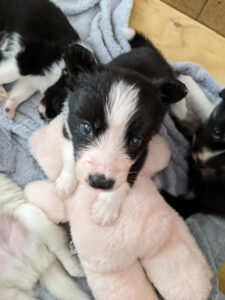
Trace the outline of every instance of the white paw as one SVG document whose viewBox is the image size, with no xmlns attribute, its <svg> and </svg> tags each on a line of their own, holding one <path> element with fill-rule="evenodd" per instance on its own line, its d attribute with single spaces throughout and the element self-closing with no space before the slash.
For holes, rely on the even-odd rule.
<svg viewBox="0 0 225 300">
<path fill-rule="evenodd" d="M 8 95 L 3 86 L 0 86 L 0 100 L 7 100 L 8 99 Z"/>
<path fill-rule="evenodd" d="M 65 269 L 66 269 L 70 276 L 75 277 L 84 277 L 85 275 L 78 258 L 76 257 L 78 256 L 72 255 L 74 256 L 70 256 L 70 259 L 64 260 L 63 264 L 64 264 Z"/>
<path fill-rule="evenodd" d="M 8 99 L 8 100 L 5 101 L 2 108 L 3 110 L 3 114 L 6 118 L 10 120 L 14 119 L 16 110 L 16 106 L 17 107 L 14 101 Z"/>
<path fill-rule="evenodd" d="M 56 181 L 56 188 L 57 194 L 61 197 L 67 197 L 73 194 L 74 193 L 77 186 L 77 181 L 75 176 L 67 172 L 62 172 Z"/>
<path fill-rule="evenodd" d="M 117 207 L 112 204 L 107 203 L 108 199 L 107 200 L 102 197 L 102 198 L 97 200 L 93 205 L 91 211 L 91 217 L 96 224 L 103 226 L 107 226 L 111 225 L 115 222 L 119 215 L 120 209 L 120 207 Z M 112 200 L 109 201 L 113 201 L 113 198 Z"/>
<path fill-rule="evenodd" d="M 128 41 L 132 40 L 135 36 L 136 32 L 134 29 L 127 27 L 126 27 L 122 28 L 122 30 L 123 34 Z"/>
<path fill-rule="evenodd" d="M 101 192 L 98 197 L 96 201 L 93 205 L 91 211 L 91 216 L 94 222 L 102 226 L 106 226 L 111 225 L 116 221 L 119 216 L 122 203 L 124 198 L 126 197 L 129 190 L 129 185 L 125 182 L 119 189 L 112 192 Z"/>
</svg>

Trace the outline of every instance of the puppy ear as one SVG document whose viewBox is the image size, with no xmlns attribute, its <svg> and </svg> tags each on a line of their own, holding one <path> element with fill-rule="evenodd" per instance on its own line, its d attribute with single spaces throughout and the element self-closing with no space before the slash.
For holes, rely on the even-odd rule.
<svg viewBox="0 0 225 300">
<path fill-rule="evenodd" d="M 68 71 L 69 75 L 76 76 L 78 73 L 83 72 L 92 72 L 97 66 L 97 62 L 93 54 L 93 53 L 83 46 L 79 44 L 75 44 L 71 45 L 66 49 L 63 57 Z"/>
<path fill-rule="evenodd" d="M 220 91 L 219 95 L 224 101 L 225 99 L 225 87 L 222 91 Z"/>
<path fill-rule="evenodd" d="M 168 103 L 175 103 L 179 101 L 184 98 L 187 94 L 188 91 L 186 86 L 180 81 L 176 79 L 171 79 L 173 80 L 163 82 L 159 84 L 159 87 L 161 91 L 162 95 L 164 101 Z"/>
</svg>

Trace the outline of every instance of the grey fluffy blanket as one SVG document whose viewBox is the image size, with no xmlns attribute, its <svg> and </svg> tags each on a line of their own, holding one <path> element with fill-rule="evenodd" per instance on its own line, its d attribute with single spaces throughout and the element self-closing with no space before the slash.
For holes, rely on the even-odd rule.
<svg viewBox="0 0 225 300">
<path fill-rule="evenodd" d="M 112 58 L 130 49 L 126 40 L 121 33 L 121 28 L 128 27 L 129 18 L 132 5 L 132 0 L 60 0 L 55 1 L 68 17 L 69 20 L 79 33 L 83 40 L 87 41 L 93 49 L 100 60 L 104 63 L 108 62 Z M 37 94 L 28 101 L 19 107 L 15 120 L 11 121 L 7 120 L 0 114 L 0 171 L 5 173 L 22 187 L 34 180 L 44 178 L 44 174 L 29 152 L 28 139 L 35 130 L 44 124 L 39 117 L 37 110 L 37 105 L 41 95 Z M 161 134 L 167 138 L 172 149 L 173 154 L 167 169 L 160 174 L 162 180 L 167 190 L 174 194 L 179 194 L 185 190 L 187 179 L 187 168 L 186 157 L 189 144 L 176 128 L 170 117 L 166 116 L 164 123 L 161 129 Z M 184 74 L 191 75 L 200 86 L 212 102 L 216 102 L 218 92 L 220 88 L 219 84 L 212 79 L 208 73 L 199 66 L 189 63 L 184 62 L 173 65 L 174 69 Z M 37 292 L 42 299 L 55 299 L 42 288 L 38 287 Z M 214 296 L 213 300 L 217 299 Z"/>
</svg>

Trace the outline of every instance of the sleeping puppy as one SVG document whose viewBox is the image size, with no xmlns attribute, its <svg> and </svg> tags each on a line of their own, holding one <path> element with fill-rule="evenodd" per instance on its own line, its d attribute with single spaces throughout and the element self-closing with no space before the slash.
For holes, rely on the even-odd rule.
<svg viewBox="0 0 225 300">
<path fill-rule="evenodd" d="M 81 276 L 82 272 L 75 256 L 71 257 L 68 248 L 66 233 L 58 226 L 54 225 L 40 209 L 24 200 L 24 195 L 21 189 L 8 179 L 2 174 L 0 174 L 0 298 L 3 300 L 32 300 L 36 299 L 32 289 L 38 280 L 47 287 L 52 294 L 63 300 L 69 300 L 73 299 L 85 300 L 89 299 L 79 288 L 77 285 L 67 274 L 60 263 L 61 262 L 65 268 L 73 276 Z"/>
<path fill-rule="evenodd" d="M 198 130 L 196 134 L 195 140 L 192 146 L 191 153 L 192 154 L 189 158 L 189 179 L 188 190 L 186 194 L 182 195 L 177 198 L 164 192 L 163 193 L 168 203 L 180 213 L 185 218 L 189 217 L 191 214 L 199 212 L 219 215 L 220 216 L 225 216 L 225 197 L 224 199 L 225 191 L 225 89 L 220 94 L 222 101 L 215 107 L 210 115 L 204 123 Z"/>
<path fill-rule="evenodd" d="M 33 94 L 38 91 L 44 93 L 47 89 L 58 81 L 62 74 L 62 70 L 65 66 L 62 56 L 65 47 L 75 42 L 79 42 L 79 36 L 70 24 L 67 19 L 58 7 L 49 0 L 0 0 L 0 99 L 4 100 L 3 109 L 3 113 L 7 119 L 13 119 L 17 106 L 26 100 Z M 12 82 L 18 80 L 9 93 L 7 94 L 2 85 Z"/>
<path fill-rule="evenodd" d="M 66 54 L 65 59 L 71 88 L 68 93 L 63 112 L 64 116 L 64 149 L 63 153 L 64 167 L 57 181 L 57 189 L 60 194 L 71 194 L 78 179 L 95 189 L 100 189 L 99 201 L 96 201 L 97 206 L 93 208 L 93 217 L 98 224 L 107 225 L 114 221 L 119 213 L 121 200 L 132 186 L 138 173 L 142 167 L 147 155 L 149 141 L 156 134 L 171 103 L 181 100 L 185 96 L 187 91 L 185 85 L 175 78 L 172 68 L 150 42 L 140 35 L 135 33 L 132 29 L 126 29 L 125 33 L 131 40 L 132 50 L 116 58 L 106 65 L 98 64 L 92 53 L 78 45 L 73 45 Z"/>
</svg>

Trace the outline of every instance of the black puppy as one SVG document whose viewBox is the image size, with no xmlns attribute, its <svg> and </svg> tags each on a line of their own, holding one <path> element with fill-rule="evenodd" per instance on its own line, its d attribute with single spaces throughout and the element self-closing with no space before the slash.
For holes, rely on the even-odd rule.
<svg viewBox="0 0 225 300">
<path fill-rule="evenodd" d="M 0 46 L 0 99 L 5 100 L 3 107 L 3 113 L 9 119 L 13 119 L 17 106 L 28 98 L 37 91 L 44 93 L 47 89 L 58 81 L 62 74 L 62 70 L 65 66 L 62 56 L 64 52 L 64 48 L 74 42 L 79 42 L 79 36 L 70 24 L 67 19 L 59 8 L 49 0 L 0 0 L 0 35 L 1 39 Z M 15 81 L 18 80 L 8 95 L 1 85 Z"/>
<path fill-rule="evenodd" d="M 189 181 L 188 190 L 186 194 L 179 197 L 174 197 L 164 192 L 163 193 L 168 203 L 180 213 L 185 218 L 194 213 L 201 212 L 225 216 L 225 89 L 220 94 L 222 101 L 217 105 L 204 125 L 198 132 L 192 148 L 192 157 L 189 158 Z"/>
<path fill-rule="evenodd" d="M 169 65 L 158 50 L 152 45 L 150 41 L 140 34 L 136 34 L 132 29 L 128 28 L 124 30 L 124 34 L 129 40 L 132 50 L 131 52 L 121 55 L 110 62 L 107 66 L 115 66 L 129 68 L 143 74 L 156 85 L 161 86 L 161 92 L 171 99 L 171 103 L 176 101 L 178 99 L 182 99 L 187 91 L 184 92 L 185 88 L 180 81 L 177 81 L 171 67 Z M 67 97 L 67 93 L 69 89 L 69 82 L 67 79 L 68 75 L 65 70 L 63 77 L 50 88 L 46 91 L 41 103 L 39 111 L 42 118 L 48 120 L 52 119 L 62 112 L 63 105 Z M 86 51 L 79 51 L 82 60 L 82 55 L 86 53 Z M 91 57 L 97 62 L 95 56 Z M 175 79 L 171 82 L 171 78 Z M 175 89 L 177 93 L 173 93 Z M 77 60 L 79 62 L 79 56 Z M 146 57 L 147 61 L 144 61 Z"/>
<path fill-rule="evenodd" d="M 64 107 L 64 168 L 57 181 L 57 190 L 70 193 L 76 179 L 100 190 L 99 196 L 102 200 L 102 205 L 96 212 L 98 219 L 104 218 L 102 223 L 106 223 L 117 215 L 121 200 L 132 185 L 145 160 L 148 150 L 148 145 L 151 139 L 158 131 L 170 103 L 178 101 L 186 95 L 187 91 L 186 86 L 177 80 L 171 67 L 151 43 L 140 35 L 131 30 L 132 35 L 131 44 L 134 48 L 129 52 L 121 55 L 105 66 L 98 63 L 91 52 L 77 45 L 71 46 L 65 57 L 66 67 L 67 65 L 70 87 Z"/>
</svg>

